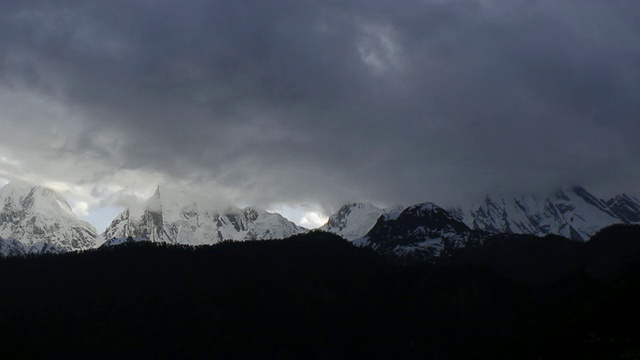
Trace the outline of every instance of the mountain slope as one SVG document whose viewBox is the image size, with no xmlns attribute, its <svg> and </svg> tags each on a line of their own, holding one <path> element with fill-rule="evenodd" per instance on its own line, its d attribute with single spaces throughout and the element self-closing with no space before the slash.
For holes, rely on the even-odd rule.
<svg viewBox="0 0 640 360">
<path fill-rule="evenodd" d="M 18 256 L 25 255 L 26 249 L 24 245 L 20 242 L 16 240 L 10 239 L 4 239 L 0 238 L 0 257 L 5 256 Z"/>
<path fill-rule="evenodd" d="M 319 228 L 321 230 L 333 233 L 339 235 L 345 239 L 350 241 L 361 238 L 366 235 L 368 231 L 372 229 L 379 217 L 385 214 L 399 214 L 402 208 L 398 207 L 386 209 L 382 209 L 377 207 L 372 204 L 368 203 L 351 203 L 343 205 L 337 212 L 330 216 L 327 223 Z"/>
<path fill-rule="evenodd" d="M 580 186 L 567 189 L 562 189 L 546 196 L 494 194 L 487 196 L 483 202 L 464 209 L 453 209 L 452 213 L 472 229 L 479 229 L 495 233 L 510 233 L 527 234 L 541 236 L 552 234 L 560 235 L 574 240 L 585 241 L 599 230 L 607 226 L 618 223 L 630 223 L 640 221 L 640 203 L 634 198 L 623 195 L 608 201 L 599 199 Z"/>
<path fill-rule="evenodd" d="M 187 244 L 193 245 L 212 244 L 225 240 L 259 240 L 284 238 L 307 230 L 294 224 L 279 214 L 249 207 L 243 209 L 235 208 L 228 209 L 222 212 L 209 209 L 206 205 L 194 202 L 181 203 L 179 199 L 172 199 L 161 195 L 159 188 L 152 197 L 140 206 L 127 209 L 116 217 L 102 235 L 104 241 L 131 236 L 138 239 L 146 238 L 153 242 L 161 242 Z"/>
<path fill-rule="evenodd" d="M 25 246 L 29 253 L 60 252 L 87 249 L 95 246 L 96 236 L 95 228 L 89 224 L 77 218 L 64 198 L 55 191 L 42 187 L 21 183 L 11 183 L 0 189 L 0 237 L 4 239 L 16 240 Z"/>
<path fill-rule="evenodd" d="M 640 200 L 632 196 L 622 194 L 615 197 L 605 202 L 606 204 L 614 215 L 625 223 L 633 224 L 634 223 L 640 223 Z"/>
</svg>

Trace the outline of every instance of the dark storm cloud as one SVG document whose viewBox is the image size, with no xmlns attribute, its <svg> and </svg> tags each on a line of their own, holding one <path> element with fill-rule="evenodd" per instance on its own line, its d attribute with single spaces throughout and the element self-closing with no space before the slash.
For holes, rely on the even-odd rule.
<svg viewBox="0 0 640 360">
<path fill-rule="evenodd" d="M 90 153 L 101 159 L 94 172 L 101 175 L 107 168 L 147 169 L 177 180 L 212 181 L 239 190 L 247 201 L 259 203 L 312 201 L 333 207 L 346 200 L 365 199 L 389 203 L 429 200 L 446 203 L 497 188 L 539 188 L 576 182 L 606 188 L 626 186 L 625 190 L 640 192 L 638 167 L 640 120 L 640 5 L 632 1 L 493 1 L 489 0 L 407 1 L 397 4 L 386 1 L 57 1 L 3 1 L 0 7 L 0 81 L 4 87 L 26 89 L 62 104 L 79 119 L 72 126 L 78 133 L 54 151 L 62 158 Z"/>
</svg>

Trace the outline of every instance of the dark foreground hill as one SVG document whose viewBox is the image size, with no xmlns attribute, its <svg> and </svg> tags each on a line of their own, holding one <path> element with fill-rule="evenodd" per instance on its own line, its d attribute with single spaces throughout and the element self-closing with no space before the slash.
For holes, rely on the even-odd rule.
<svg viewBox="0 0 640 360">
<path fill-rule="evenodd" d="M 579 358 L 592 359 L 640 359 L 640 310 L 639 228 L 635 227 L 613 227 L 602 232 L 588 244 L 562 243 L 531 237 L 507 241 L 498 237 L 472 252 L 454 255 L 441 264 L 406 267 L 393 265 L 371 251 L 354 247 L 335 235 L 314 232 L 278 241 L 258 241 L 193 248 L 137 243 L 78 254 L 0 259 L 0 351 L 4 358 L 123 358 L 310 359 L 371 358 L 416 359 L 516 358 L 521 359 Z"/>
</svg>

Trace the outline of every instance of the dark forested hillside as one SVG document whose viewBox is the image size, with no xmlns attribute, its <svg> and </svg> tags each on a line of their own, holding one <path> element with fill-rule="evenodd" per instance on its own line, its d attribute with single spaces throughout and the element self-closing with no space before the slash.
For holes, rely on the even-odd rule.
<svg viewBox="0 0 640 360">
<path fill-rule="evenodd" d="M 591 244 L 561 243 L 559 239 L 527 237 L 514 241 L 499 237 L 471 253 L 461 253 L 438 265 L 395 266 L 369 250 L 357 248 L 333 234 L 316 232 L 275 241 L 228 242 L 200 248 L 135 243 L 83 253 L 0 260 L 0 351 L 4 358 L 204 358 L 229 359 L 247 358 L 296 359 L 381 358 L 407 359 L 496 358 L 542 359 L 553 358 L 640 358 L 640 336 L 636 326 L 640 321 L 640 274 L 636 250 L 640 235 L 638 227 L 618 227 L 602 231 Z M 615 251 L 604 244 L 618 247 Z"/>
</svg>

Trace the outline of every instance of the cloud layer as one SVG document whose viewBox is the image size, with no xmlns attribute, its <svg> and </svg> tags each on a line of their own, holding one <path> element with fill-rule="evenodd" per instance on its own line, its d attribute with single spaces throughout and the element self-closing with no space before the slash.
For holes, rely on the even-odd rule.
<svg viewBox="0 0 640 360">
<path fill-rule="evenodd" d="M 240 0 L 236 1 L 40 1 L 10 0 L 0 3 L 0 167 L 1 175 L 70 183 L 82 188 L 95 205 L 125 205 L 127 194 L 146 191 L 161 182 L 219 193 L 224 201 L 270 207 L 285 204 L 313 204 L 328 211 L 350 200 L 371 200 L 381 204 L 410 203 L 429 200 L 448 206 L 496 189 L 536 190 L 576 183 L 604 192 L 627 191 L 640 194 L 640 18 L 640 2 L 618 0 L 516 1 L 469 0 L 349 1 Z"/>
</svg>

